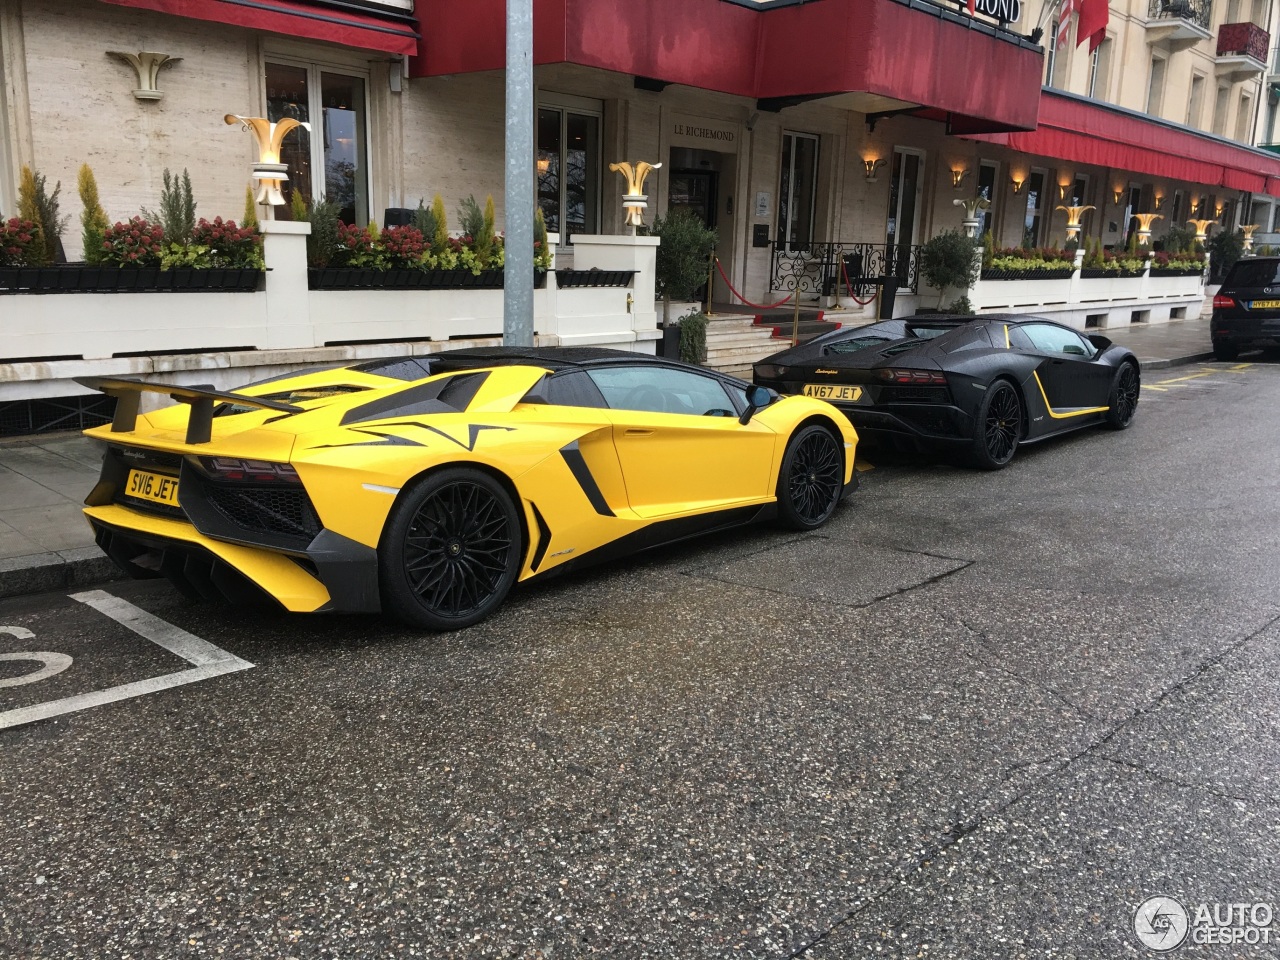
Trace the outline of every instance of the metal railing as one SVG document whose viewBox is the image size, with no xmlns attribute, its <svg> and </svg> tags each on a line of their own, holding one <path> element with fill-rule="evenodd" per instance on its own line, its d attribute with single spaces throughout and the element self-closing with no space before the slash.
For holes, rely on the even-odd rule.
<svg viewBox="0 0 1280 960">
<path fill-rule="evenodd" d="M 1210 30 L 1211 20 L 1211 0 L 1149 0 L 1148 19 L 1152 20 L 1180 18 L 1194 23 L 1206 30 Z"/>
<path fill-rule="evenodd" d="M 843 294 L 843 273 L 847 273 L 855 295 L 864 296 L 875 289 L 869 285 L 858 285 L 858 278 L 897 277 L 901 289 L 916 292 L 918 280 L 917 258 L 919 245 L 872 243 L 810 243 L 802 247 L 787 246 L 774 240 L 772 247 L 771 270 L 771 290 L 831 296 Z"/>
</svg>

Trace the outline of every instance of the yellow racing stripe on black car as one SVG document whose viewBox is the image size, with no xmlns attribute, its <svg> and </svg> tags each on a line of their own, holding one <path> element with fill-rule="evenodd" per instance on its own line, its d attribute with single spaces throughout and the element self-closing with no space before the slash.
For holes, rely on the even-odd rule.
<svg viewBox="0 0 1280 960">
<path fill-rule="evenodd" d="M 1063 419 L 1095 413 L 1104 413 L 1110 410 L 1109 406 L 1083 408 L 1060 411 L 1055 411 L 1051 406 L 1037 372 L 1032 372 L 1044 401 L 1045 407 L 1051 417 L 1055 419 Z"/>
</svg>

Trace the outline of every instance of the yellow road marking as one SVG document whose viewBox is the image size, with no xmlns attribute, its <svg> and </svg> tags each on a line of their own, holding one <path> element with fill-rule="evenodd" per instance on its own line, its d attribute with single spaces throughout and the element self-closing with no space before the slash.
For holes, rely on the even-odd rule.
<svg viewBox="0 0 1280 960">
<path fill-rule="evenodd" d="M 1211 376 L 1221 371 L 1209 370 L 1186 376 L 1158 381 L 1157 384 L 1172 384 L 1196 379 Z"/>
<path fill-rule="evenodd" d="M 1146 385 L 1141 388 L 1143 392 L 1149 391 L 1168 392 L 1169 388 L 1153 385 Z"/>
<path fill-rule="evenodd" d="M 1229 372 L 1239 372 L 1249 368 L 1254 364 L 1251 363 L 1242 363 L 1229 368 Z"/>
</svg>

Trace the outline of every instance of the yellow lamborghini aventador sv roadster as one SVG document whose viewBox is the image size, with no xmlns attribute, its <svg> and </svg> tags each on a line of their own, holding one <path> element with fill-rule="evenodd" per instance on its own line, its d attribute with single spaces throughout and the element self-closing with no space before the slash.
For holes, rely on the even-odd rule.
<svg viewBox="0 0 1280 960">
<path fill-rule="evenodd" d="M 79 382 L 118 398 L 113 423 L 86 432 L 106 444 L 103 470 L 84 510 L 103 550 L 133 577 L 165 576 L 187 595 L 240 603 L 265 599 L 291 611 L 388 612 L 413 625 L 440 630 L 469 626 L 495 611 L 515 582 L 727 527 L 774 517 L 798 529 L 822 525 L 854 485 L 855 432 L 843 414 L 819 399 L 788 397 L 706 370 L 648 356 L 594 348 L 452 350 L 423 358 L 395 358 L 284 376 L 229 392 L 108 378 L 84 378 Z M 142 393 L 163 393 L 180 402 L 152 413 L 139 412 Z"/>
</svg>

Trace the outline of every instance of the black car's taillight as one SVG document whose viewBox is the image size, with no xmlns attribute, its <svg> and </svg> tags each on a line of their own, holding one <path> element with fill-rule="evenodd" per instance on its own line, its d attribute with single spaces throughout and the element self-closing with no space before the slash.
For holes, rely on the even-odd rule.
<svg viewBox="0 0 1280 960">
<path fill-rule="evenodd" d="M 876 371 L 876 377 L 891 383 L 921 385 L 946 385 L 946 378 L 941 371 L 898 368 L 881 368 Z"/>
<path fill-rule="evenodd" d="M 772 380 L 776 380 L 784 378 L 789 372 L 789 368 L 785 365 L 769 363 L 756 363 L 753 369 L 754 375 L 758 378 Z"/>
<path fill-rule="evenodd" d="M 1233 309 L 1237 307 L 1237 301 L 1232 297 L 1219 294 L 1215 294 L 1213 298 L 1213 309 Z"/>
<path fill-rule="evenodd" d="M 292 464 L 226 457 L 199 457 L 199 462 L 207 476 L 215 480 L 234 482 L 301 485 L 301 480 Z"/>
</svg>

